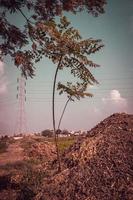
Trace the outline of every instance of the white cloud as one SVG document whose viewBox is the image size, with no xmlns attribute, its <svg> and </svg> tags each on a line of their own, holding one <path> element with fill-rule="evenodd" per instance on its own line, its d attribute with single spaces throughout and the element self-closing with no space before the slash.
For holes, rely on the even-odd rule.
<svg viewBox="0 0 133 200">
<path fill-rule="evenodd" d="M 111 110 L 115 112 L 125 112 L 127 109 L 127 100 L 121 96 L 120 92 L 118 90 L 114 89 L 115 90 L 111 90 L 108 96 L 103 98 L 102 97 L 102 102 L 103 102 L 105 106 L 106 104 L 106 109 Z"/>
<path fill-rule="evenodd" d="M 5 94 L 7 91 L 7 84 L 8 84 L 6 76 L 5 77 L 4 63 L 0 61 L 0 94 Z"/>
<path fill-rule="evenodd" d="M 88 130 L 91 128 L 92 128 L 98 123 L 105 118 L 113 114 L 114 113 L 120 113 L 124 112 L 129 113 L 130 106 L 129 101 L 126 100 L 128 99 L 123 98 L 119 90 L 115 89 L 111 90 L 100 100 L 99 98 L 95 103 L 95 100 L 92 102 L 87 103 L 87 106 L 79 106 L 79 108 L 75 110 L 76 114 L 77 126 L 77 130 L 78 128 L 80 129 L 82 128 Z M 68 127 L 73 127 L 73 121 L 69 120 L 70 116 L 68 113 L 68 118 L 64 119 L 65 122 L 66 120 L 69 124 L 67 124 Z M 70 108 L 70 107 L 68 108 L 71 114 L 71 110 L 74 107 Z M 72 118 L 76 116 L 73 113 L 73 117 L 71 116 Z M 71 105 L 72 107 L 73 105 L 73 104 Z M 83 118 L 80 117 L 83 116 Z M 71 123 L 71 126 L 70 124 Z"/>
<path fill-rule="evenodd" d="M 121 98 L 120 92 L 117 90 L 111 90 L 110 95 L 112 100 L 119 101 Z"/>
</svg>

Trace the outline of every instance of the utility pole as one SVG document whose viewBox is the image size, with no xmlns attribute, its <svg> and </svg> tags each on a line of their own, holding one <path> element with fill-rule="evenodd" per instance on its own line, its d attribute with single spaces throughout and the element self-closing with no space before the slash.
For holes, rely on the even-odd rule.
<svg viewBox="0 0 133 200">
<path fill-rule="evenodd" d="M 27 132 L 27 127 L 26 112 L 25 108 L 26 98 L 26 81 L 24 77 L 24 76 L 19 77 L 21 78 L 17 78 L 17 93 L 16 97 L 18 101 L 18 106 L 17 117 L 17 121 L 15 131 L 18 134 L 23 134 Z"/>
</svg>

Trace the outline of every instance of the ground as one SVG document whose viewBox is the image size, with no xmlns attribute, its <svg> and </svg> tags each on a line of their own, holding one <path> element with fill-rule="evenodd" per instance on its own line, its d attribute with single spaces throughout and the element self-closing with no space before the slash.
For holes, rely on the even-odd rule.
<svg viewBox="0 0 133 200">
<path fill-rule="evenodd" d="M 101 122 L 88 132 L 86 136 L 78 138 L 60 138 L 58 143 L 61 157 L 62 172 L 58 171 L 58 165 L 54 142 L 52 138 L 36 137 L 29 136 L 17 141 L 6 139 L 1 141 L 0 146 L 0 200 L 133 200 L 133 115 L 129 115 L 124 113 L 112 115 Z"/>
<path fill-rule="evenodd" d="M 33 199 L 33 197 L 37 195 L 43 180 L 45 178 L 50 176 L 57 171 L 57 162 L 53 165 L 51 165 L 54 160 L 56 160 L 56 154 L 54 142 L 53 138 L 49 138 L 33 136 L 26 136 L 21 139 L 17 140 L 6 138 L 0 141 L 1 152 L 0 153 L 0 200 L 24 200 L 29 199 L 27 200 Z M 59 138 L 59 147 L 61 153 L 76 140 L 73 138 Z"/>
<path fill-rule="evenodd" d="M 22 161 L 24 157 L 23 149 L 20 144 L 20 141 L 17 141 L 15 142 L 11 144 L 10 143 L 6 151 L 7 152 L 5 152 L 1 154 L 0 155 L 0 166 L 8 164 L 10 164 L 14 163 L 18 161 Z"/>
</svg>

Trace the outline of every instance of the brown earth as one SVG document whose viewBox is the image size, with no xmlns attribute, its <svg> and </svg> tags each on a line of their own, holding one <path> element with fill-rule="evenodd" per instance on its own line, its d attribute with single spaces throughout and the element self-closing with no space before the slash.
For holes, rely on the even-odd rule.
<svg viewBox="0 0 133 200">
<path fill-rule="evenodd" d="M 62 172 L 57 172 L 57 163 L 54 145 L 48 142 L 44 142 L 41 138 L 37 138 L 27 137 L 10 145 L 7 152 L 0 155 L 0 200 L 133 200 L 133 115 L 123 114 L 114 114 L 104 120 L 91 130 L 88 133 L 86 137 L 81 138 L 62 155 Z"/>
<path fill-rule="evenodd" d="M 36 200 L 91 200 L 133 200 L 133 115 L 123 114 L 114 114 L 101 122 L 96 127 L 89 131 L 85 139 L 81 139 L 70 148 L 66 152 L 63 156 L 62 161 L 64 164 L 64 168 L 62 172 L 57 174 L 49 180 L 45 180 L 43 186 L 42 191 L 36 196 Z"/>
<path fill-rule="evenodd" d="M 47 175 L 46 170 L 48 163 L 52 161 L 55 157 L 55 149 L 54 145 L 41 139 L 36 137 L 34 138 L 30 136 L 31 137 L 25 137 L 11 144 L 10 143 L 6 152 L 0 154 L 0 200 L 28 200 L 33 199 L 33 198 L 37 193 L 44 177 Z"/>
<path fill-rule="evenodd" d="M 25 137 L 27 138 L 23 139 L 22 143 L 23 143 L 22 145 L 25 150 L 24 149 L 26 159 L 36 159 L 41 161 L 46 162 L 50 161 L 56 158 L 55 147 L 55 145 L 54 144 L 47 141 L 45 141 L 41 138 L 43 137 L 37 138 Z"/>
<path fill-rule="evenodd" d="M 9 144 L 7 151 L 4 153 L 0 154 L 0 166 L 8 164 L 10 164 L 14 163 L 18 161 L 22 161 L 24 157 L 23 149 L 20 145 L 20 141 L 16 141 L 15 143 L 11 144 Z"/>
</svg>

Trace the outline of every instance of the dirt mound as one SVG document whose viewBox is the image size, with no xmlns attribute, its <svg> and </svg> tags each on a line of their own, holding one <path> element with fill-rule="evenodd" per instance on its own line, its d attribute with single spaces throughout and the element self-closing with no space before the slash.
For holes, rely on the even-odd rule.
<svg viewBox="0 0 133 200">
<path fill-rule="evenodd" d="M 24 156 L 23 154 L 23 150 L 20 145 L 19 142 L 19 141 L 15 142 L 11 143 L 13 144 L 9 144 L 7 149 L 6 152 L 5 152 L 1 154 L 0 155 L 0 166 L 8 164 L 16 163 L 15 162 L 23 160 Z"/>
<path fill-rule="evenodd" d="M 66 168 L 60 173 L 55 176 L 49 180 L 45 181 L 43 187 L 43 191 L 35 199 L 60 200 L 125 200 L 133 200 L 133 115 L 123 114 L 114 114 L 101 122 L 95 128 L 90 131 L 85 139 L 81 140 L 71 147 L 63 157 L 63 161 Z"/>
<path fill-rule="evenodd" d="M 7 151 L 1 155 L 0 156 L 1 161 L 0 162 L 0 200 L 32 200 L 34 196 L 38 193 L 42 184 L 43 178 L 48 176 L 49 171 L 46 169 L 49 168 L 49 162 L 51 162 L 55 159 L 56 155 L 55 149 L 55 145 L 49 142 L 45 141 L 43 137 L 39 138 L 37 137 L 25 136 L 24 138 L 19 141 L 14 141 L 14 143 L 10 145 Z"/>
<path fill-rule="evenodd" d="M 30 158 L 36 159 L 41 161 L 45 161 L 47 162 L 52 160 L 55 159 L 56 156 L 55 145 L 49 142 L 42 140 L 42 138 L 40 139 L 35 139 L 30 137 L 26 137 L 28 138 L 24 139 L 23 143 L 25 144 L 25 148 L 24 146 L 25 151 L 26 159 L 32 159 Z"/>
</svg>

